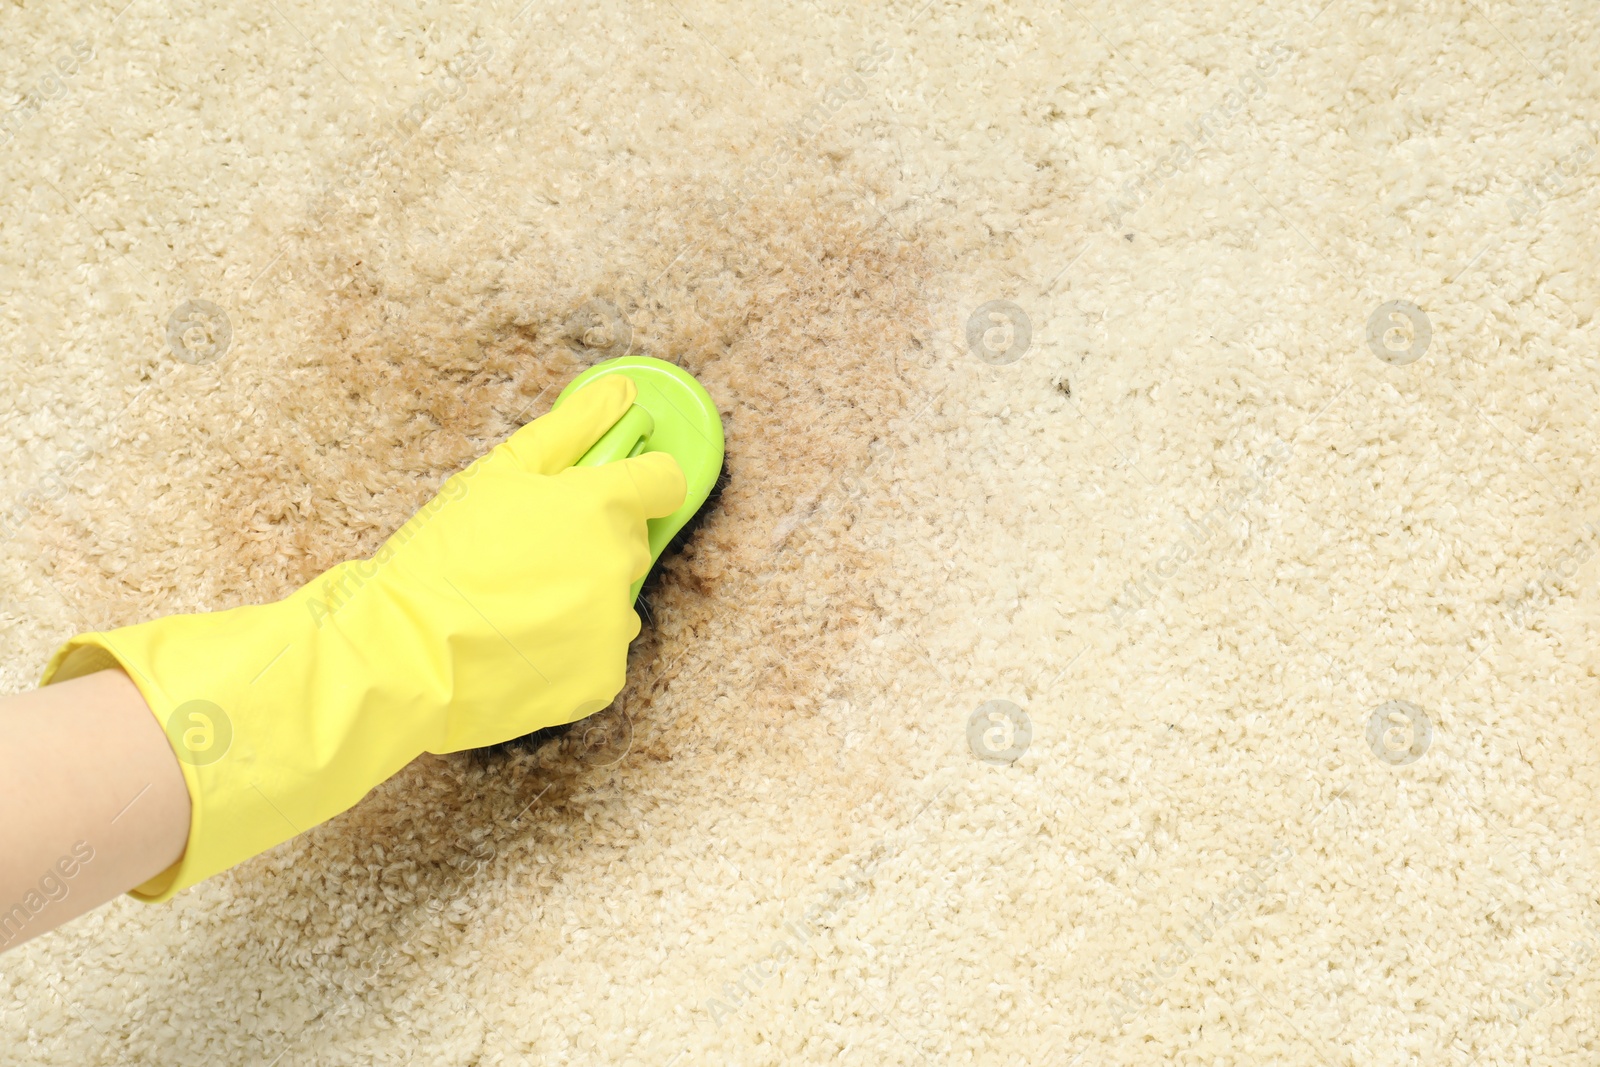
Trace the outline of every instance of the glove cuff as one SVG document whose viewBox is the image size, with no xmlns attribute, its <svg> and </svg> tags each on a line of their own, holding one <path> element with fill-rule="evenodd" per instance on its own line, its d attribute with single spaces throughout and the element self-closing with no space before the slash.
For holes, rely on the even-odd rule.
<svg viewBox="0 0 1600 1067">
<path fill-rule="evenodd" d="M 115 654 L 104 635 L 93 633 L 79 634 L 61 646 L 47 664 L 40 683 L 41 687 L 110 669 L 121 668 L 140 690 L 145 702 L 159 722 L 158 703 L 153 699 L 148 682 Z M 151 902 L 168 900 L 182 887 L 176 884 L 188 853 L 186 849 L 185 856 L 154 878 L 129 891 L 135 898 Z M 180 760 L 180 766 L 191 801 L 189 839 L 194 840 L 197 825 L 202 818 L 202 809 L 198 802 L 198 782 L 193 768 Z"/>
<path fill-rule="evenodd" d="M 352 640 L 333 619 L 324 618 L 325 603 L 310 586 L 279 602 L 212 613 L 171 616 L 111 631 L 79 634 L 57 650 L 43 674 L 43 686 L 114 666 L 122 668 L 139 689 L 178 759 L 191 800 L 191 822 L 186 852 L 172 868 L 130 892 L 135 898 L 156 903 L 341 814 L 439 739 L 438 695 L 414 691 L 409 701 L 397 695 L 395 673 L 376 666 L 373 646 Z M 387 590 L 362 590 L 379 612 Z M 328 573 L 336 577 L 348 562 Z"/>
</svg>

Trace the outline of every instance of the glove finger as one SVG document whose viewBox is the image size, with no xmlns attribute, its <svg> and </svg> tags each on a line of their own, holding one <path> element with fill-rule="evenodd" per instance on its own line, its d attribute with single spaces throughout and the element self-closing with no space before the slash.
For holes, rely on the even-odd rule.
<svg viewBox="0 0 1600 1067">
<path fill-rule="evenodd" d="M 523 426 L 497 448 L 530 473 L 553 475 L 569 467 L 586 453 L 626 412 L 636 396 L 636 385 L 623 374 L 612 374 L 597 379 L 569 396 L 559 407 Z"/>
<path fill-rule="evenodd" d="M 612 485 L 623 495 L 637 494 L 643 517 L 647 519 L 668 516 L 683 504 L 687 489 L 685 477 L 679 464 L 673 456 L 664 452 L 648 452 L 632 458 L 606 464 L 594 470 L 613 480 Z"/>
</svg>

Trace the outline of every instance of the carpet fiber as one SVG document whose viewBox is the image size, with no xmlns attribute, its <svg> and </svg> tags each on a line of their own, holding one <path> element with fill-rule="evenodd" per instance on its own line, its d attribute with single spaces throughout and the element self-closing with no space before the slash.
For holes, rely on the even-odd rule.
<svg viewBox="0 0 1600 1067">
<path fill-rule="evenodd" d="M 647 622 L 619 703 L 578 729 L 497 752 L 421 759 L 344 816 L 161 907 L 122 901 L 0 958 L 0 1063 L 13 1064 L 1227 1064 L 1586 1064 L 1600 1061 L 1599 730 L 1600 509 L 1593 496 L 1600 94 L 1588 9 L 1453 0 L 1119 4 L 523 2 L 48 5 L 18 0 L 0 10 L 1 271 L 0 688 L 26 689 L 58 642 L 79 630 L 280 597 L 334 562 L 374 550 L 452 472 L 542 410 L 581 366 L 630 351 L 682 362 L 726 411 L 731 481 L 717 509 L 647 595 Z"/>
</svg>

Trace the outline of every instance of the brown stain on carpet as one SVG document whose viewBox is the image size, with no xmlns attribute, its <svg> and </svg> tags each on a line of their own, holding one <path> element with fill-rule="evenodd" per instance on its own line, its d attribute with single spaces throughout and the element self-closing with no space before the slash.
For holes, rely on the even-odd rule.
<svg viewBox="0 0 1600 1067">
<path fill-rule="evenodd" d="M 753 765 L 799 777 L 836 812 L 842 841 L 854 810 L 878 793 L 896 758 L 866 751 L 845 759 L 817 710 L 872 612 L 871 593 L 883 560 L 854 533 L 861 493 L 847 492 L 840 476 L 862 476 L 893 419 L 921 394 L 906 357 L 927 345 L 925 289 L 938 264 L 924 243 L 900 235 L 853 192 L 821 172 L 783 189 L 758 190 L 737 211 L 718 210 L 694 187 L 649 191 L 653 221 L 605 267 L 578 272 L 474 230 L 436 253 L 372 255 L 359 236 L 304 235 L 295 283 L 266 301 L 315 309 L 291 342 L 257 347 L 217 381 L 217 396 L 178 420 L 213 443 L 160 505 L 202 515 L 211 540 L 128 569 L 125 544 L 108 546 L 84 524 L 55 547 L 56 580 L 95 591 L 114 624 L 160 613 L 159 592 L 203 571 L 208 608 L 277 599 L 339 561 L 372 553 L 448 476 L 547 407 L 561 386 L 599 354 L 584 347 L 581 308 L 596 298 L 621 308 L 632 325 L 631 351 L 679 361 L 702 381 L 724 412 L 730 481 L 718 505 L 653 587 L 613 723 L 629 727 L 622 759 L 586 751 L 584 731 L 486 761 L 466 755 L 419 760 L 349 813 L 228 875 L 253 927 L 298 926 L 303 937 L 262 941 L 267 957 L 300 960 L 326 985 L 357 997 L 404 965 L 406 953 L 449 951 L 464 920 L 448 914 L 479 879 L 526 878 L 527 862 L 506 859 L 508 844 L 536 843 L 538 885 L 550 885 L 594 843 L 622 847 L 639 831 L 626 809 L 671 793 L 670 778 L 724 781 Z M 478 938 L 485 923 L 518 927 L 513 914 L 475 917 Z M 206 953 L 204 937 L 179 952 Z"/>
<path fill-rule="evenodd" d="M 918 385 L 906 375 L 903 353 L 922 344 L 924 284 L 932 263 L 923 249 L 872 218 L 847 194 L 828 201 L 767 193 L 730 218 L 706 212 L 693 189 L 671 198 L 689 206 L 673 228 L 700 236 L 655 279 L 613 273 L 576 288 L 548 265 L 519 265 L 499 292 L 430 293 L 434 302 L 418 302 L 409 285 L 358 268 L 327 304 L 323 347 L 285 358 L 272 404 L 271 428 L 245 459 L 218 470 L 202 502 L 220 536 L 211 573 L 225 603 L 279 598 L 341 560 L 370 554 L 455 471 L 548 407 L 563 384 L 600 355 L 574 342 L 582 307 L 597 298 L 619 308 L 632 324 L 632 351 L 682 363 L 709 389 L 725 418 L 729 483 L 716 507 L 683 550 L 667 558 L 644 611 L 651 624 L 636 648 L 634 678 L 655 675 L 655 692 L 679 672 L 648 667 L 717 642 L 747 641 L 751 670 L 740 676 L 751 722 L 747 734 L 718 733 L 734 743 L 767 743 L 783 712 L 819 691 L 843 633 L 864 614 L 876 559 L 852 539 L 839 476 L 861 472 Z M 744 665 L 722 649 L 717 657 L 722 671 Z M 651 698 L 636 685 L 628 693 L 634 704 Z M 742 636 L 729 620 L 757 623 Z"/>
</svg>

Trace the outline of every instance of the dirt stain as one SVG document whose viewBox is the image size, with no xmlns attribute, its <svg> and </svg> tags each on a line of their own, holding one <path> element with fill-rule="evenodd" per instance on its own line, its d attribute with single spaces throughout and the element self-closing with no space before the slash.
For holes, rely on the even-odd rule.
<svg viewBox="0 0 1600 1067">
<path fill-rule="evenodd" d="M 617 706 L 629 733 L 622 759 L 596 758 L 594 731 L 580 730 L 491 759 L 423 757 L 344 816 L 227 875 L 252 927 L 316 931 L 299 940 L 218 930 L 217 936 L 252 942 L 265 959 L 307 961 L 321 983 L 357 999 L 419 951 L 447 952 L 454 937 L 439 911 L 484 879 L 513 877 L 503 850 L 533 833 L 548 846 L 539 879 L 550 885 L 597 840 L 624 846 L 635 829 L 595 818 L 593 809 L 665 776 L 713 781 L 730 766 L 761 764 L 838 798 L 839 838 L 847 836 L 850 809 L 879 791 L 895 760 L 869 751 L 845 757 L 819 709 L 867 619 L 880 557 L 854 534 L 859 485 L 892 421 L 921 392 L 906 355 L 927 344 L 926 288 L 937 259 L 821 171 L 777 188 L 756 191 L 734 211 L 692 185 L 654 190 L 644 224 L 603 261 L 581 268 L 526 253 L 529 241 L 468 227 L 443 245 L 387 256 L 372 254 L 372 234 L 308 231 L 300 238 L 301 273 L 261 301 L 285 326 L 216 378 L 215 393 L 191 408 L 157 413 L 171 439 L 203 440 L 140 527 L 119 516 L 116 539 L 91 517 L 60 515 L 54 578 L 90 592 L 106 624 L 162 613 L 163 591 L 188 587 L 207 609 L 278 599 L 339 561 L 372 553 L 454 472 L 539 413 L 585 364 L 615 352 L 616 331 L 592 329 L 596 302 L 625 316 L 629 351 L 680 362 L 704 384 L 724 414 L 729 481 L 716 507 L 682 549 L 661 562 Z M 162 516 L 198 515 L 199 542 L 162 543 Z M 141 539 L 158 549 L 129 567 Z"/>
</svg>

